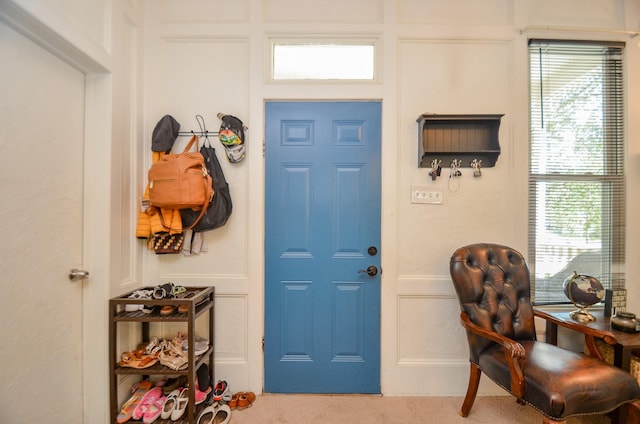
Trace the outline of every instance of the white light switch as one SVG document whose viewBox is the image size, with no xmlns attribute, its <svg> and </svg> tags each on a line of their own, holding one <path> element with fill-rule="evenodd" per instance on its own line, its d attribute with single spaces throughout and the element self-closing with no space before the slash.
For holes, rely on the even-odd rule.
<svg viewBox="0 0 640 424">
<path fill-rule="evenodd" d="M 442 191 L 432 189 L 426 186 L 411 186 L 411 203 L 430 204 L 443 204 L 443 195 Z"/>
</svg>

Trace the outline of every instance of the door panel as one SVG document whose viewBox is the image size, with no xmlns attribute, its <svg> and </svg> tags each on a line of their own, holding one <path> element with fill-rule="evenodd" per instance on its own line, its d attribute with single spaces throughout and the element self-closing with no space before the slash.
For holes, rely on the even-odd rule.
<svg viewBox="0 0 640 424">
<path fill-rule="evenodd" d="M 0 198 L 5 199 L 0 210 L 0 233 L 4 236 L 0 248 L 3 293 L 0 297 L 0 338 L 8 344 L 0 350 L 0 378 L 4 389 L 0 398 L 0 423 L 38 422 L 83 423 L 82 354 L 82 317 L 83 295 L 82 282 L 71 282 L 68 277 L 69 271 L 82 266 L 83 230 L 84 115 L 85 79 L 83 74 L 0 22 L 0 102 Z"/>
<path fill-rule="evenodd" d="M 334 393 L 380 393 L 380 274 L 372 276 L 359 271 L 371 266 L 380 267 L 380 254 L 370 255 L 367 248 L 374 245 L 379 251 L 380 235 L 380 186 L 381 104 L 377 102 L 266 102 L 266 205 L 265 276 L 265 391 L 272 392 Z"/>
</svg>

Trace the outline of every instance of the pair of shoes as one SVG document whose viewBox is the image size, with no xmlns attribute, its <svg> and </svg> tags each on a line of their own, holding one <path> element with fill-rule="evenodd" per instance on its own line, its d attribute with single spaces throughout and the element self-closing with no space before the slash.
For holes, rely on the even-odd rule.
<svg viewBox="0 0 640 424">
<path fill-rule="evenodd" d="M 208 365 L 205 362 L 198 367 L 196 371 L 196 387 L 200 390 L 210 393 L 211 391 L 211 383 L 210 381 L 211 377 Z"/>
<path fill-rule="evenodd" d="M 119 366 L 124 367 L 128 367 L 138 369 L 142 369 L 147 368 L 152 366 L 158 362 L 158 358 L 154 355 L 149 355 L 145 354 L 144 350 L 138 350 L 130 352 L 123 352 L 121 355 L 121 361 L 119 362 Z"/>
<path fill-rule="evenodd" d="M 133 412 L 142 398 L 143 398 L 145 394 L 151 387 L 152 383 L 148 380 L 144 380 L 140 382 L 133 385 L 131 390 L 132 396 L 122 405 L 121 410 L 117 417 L 117 423 L 122 424 L 130 420 L 132 417 Z"/>
<path fill-rule="evenodd" d="M 154 299 L 158 299 L 158 300 L 167 298 L 171 298 L 175 296 L 185 292 L 186 288 L 183 286 L 178 286 L 171 282 L 169 282 L 155 287 L 152 293 Z"/>
<path fill-rule="evenodd" d="M 181 388 L 186 386 L 188 382 L 187 376 L 180 376 L 176 378 L 171 378 L 166 381 L 163 387 L 163 391 L 165 395 L 167 395 L 176 390 L 180 390 Z"/>
<path fill-rule="evenodd" d="M 231 417 L 231 411 L 228 405 L 223 404 L 218 406 L 208 406 L 201 411 L 196 420 L 196 424 L 227 424 Z"/>
<path fill-rule="evenodd" d="M 238 399 L 237 409 L 242 410 L 252 406 L 256 398 L 256 397 L 255 393 L 251 392 L 240 392 Z"/>
<path fill-rule="evenodd" d="M 178 297 L 178 298 L 183 299 L 188 299 L 194 297 L 196 293 L 195 291 L 188 291 L 190 292 L 185 292 L 179 296 Z M 189 310 L 189 305 L 183 304 L 182 304 L 178 306 L 178 312 L 181 313 L 187 313 Z"/>
<path fill-rule="evenodd" d="M 227 382 L 223 380 L 219 380 L 216 384 L 214 388 L 213 395 L 213 400 L 218 402 L 223 401 L 230 401 L 232 397 L 231 392 L 229 391 Z"/>
<path fill-rule="evenodd" d="M 188 365 L 188 361 L 186 357 L 175 353 L 172 349 L 165 349 L 158 354 L 158 358 L 161 364 L 176 371 L 186 369 Z"/>
<path fill-rule="evenodd" d="M 161 387 L 154 387 L 154 388 L 146 392 L 144 396 L 140 401 L 132 413 L 132 417 L 134 420 L 138 420 L 142 419 L 144 424 L 149 424 L 154 422 L 160 417 L 162 410 L 162 405 L 164 404 L 165 400 Z"/>
<path fill-rule="evenodd" d="M 228 404 L 231 410 L 235 409 L 242 410 L 252 406 L 253 402 L 255 401 L 256 397 L 255 393 L 251 392 L 239 392 L 234 394 Z"/>
<path fill-rule="evenodd" d="M 171 420 L 175 421 L 181 418 L 185 414 L 189 399 L 189 390 L 188 386 L 183 388 L 175 389 L 164 399 L 164 402 L 161 407 L 160 417 L 163 419 L 171 418 Z M 195 394 L 195 405 L 201 404 L 206 398 L 206 394 L 196 389 Z"/>
<path fill-rule="evenodd" d="M 172 314 L 176 311 L 176 307 L 172 305 L 164 305 L 160 310 L 160 314 L 163 316 L 171 315 Z"/>
<path fill-rule="evenodd" d="M 153 290 L 153 298 L 158 300 L 172 297 L 175 285 L 171 282 L 156 286 Z"/>
<path fill-rule="evenodd" d="M 148 355 L 153 355 L 158 353 L 161 349 L 161 344 L 160 340 L 156 337 L 155 336 L 146 344 L 145 349 L 145 353 Z"/>
<path fill-rule="evenodd" d="M 143 304 L 141 309 L 143 313 L 148 314 L 156 313 L 160 310 L 160 306 L 158 305 Z"/>
<path fill-rule="evenodd" d="M 204 354 L 209 348 L 209 344 L 208 340 L 200 337 L 196 336 L 194 340 L 194 355 L 197 356 Z M 184 352 L 188 352 L 188 340 L 184 340 L 182 343 L 182 348 Z"/>
<path fill-rule="evenodd" d="M 182 350 L 182 345 L 185 338 L 186 338 L 182 333 L 178 332 L 178 335 L 170 342 L 165 342 L 165 349 L 158 354 L 161 364 L 162 364 L 174 370 L 180 370 L 185 369 L 188 365 L 187 353 Z"/>
<path fill-rule="evenodd" d="M 150 290 L 140 289 L 142 290 L 137 290 L 130 294 L 127 298 L 132 299 L 150 300 L 153 292 Z M 129 304 L 129 303 L 125 305 L 125 312 L 134 312 L 143 309 L 143 304 Z"/>
<path fill-rule="evenodd" d="M 169 347 L 167 341 L 163 339 L 161 340 L 154 336 L 151 341 L 144 346 L 144 352 L 148 355 L 152 355 L 157 358 L 160 352 L 161 352 Z"/>
<path fill-rule="evenodd" d="M 203 391 L 199 390 L 199 389 L 196 384 L 195 393 L 195 405 L 199 405 L 205 401 L 211 391 L 211 387 L 207 388 L 207 390 Z"/>
</svg>

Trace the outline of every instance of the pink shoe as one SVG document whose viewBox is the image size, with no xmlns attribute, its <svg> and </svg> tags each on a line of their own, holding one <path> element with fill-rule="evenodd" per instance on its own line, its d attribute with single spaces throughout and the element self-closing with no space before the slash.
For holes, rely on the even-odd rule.
<svg viewBox="0 0 640 424">
<path fill-rule="evenodd" d="M 207 391 L 202 391 L 198 389 L 196 384 L 195 395 L 195 404 L 198 405 L 205 401 L 208 395 L 211 391 L 211 387 L 209 387 Z"/>
<path fill-rule="evenodd" d="M 162 395 L 162 388 L 158 387 L 154 387 L 154 388 L 145 393 L 144 397 L 140 401 L 134 410 L 132 416 L 133 420 L 138 420 L 142 419 L 145 414 L 149 409 Z"/>
<path fill-rule="evenodd" d="M 162 395 L 149 406 L 144 414 L 143 419 L 143 424 L 150 424 L 156 421 L 161 415 L 166 397 Z"/>
</svg>

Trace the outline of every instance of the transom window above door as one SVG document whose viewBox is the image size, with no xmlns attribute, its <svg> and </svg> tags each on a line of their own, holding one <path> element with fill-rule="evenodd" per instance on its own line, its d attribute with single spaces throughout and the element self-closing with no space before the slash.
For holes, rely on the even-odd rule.
<svg viewBox="0 0 640 424">
<path fill-rule="evenodd" d="M 350 41 L 346 40 L 338 41 L 309 40 L 301 41 L 280 41 L 272 41 L 271 48 L 271 79 L 276 80 L 351 80 L 372 81 L 376 79 L 376 41 Z"/>
</svg>

